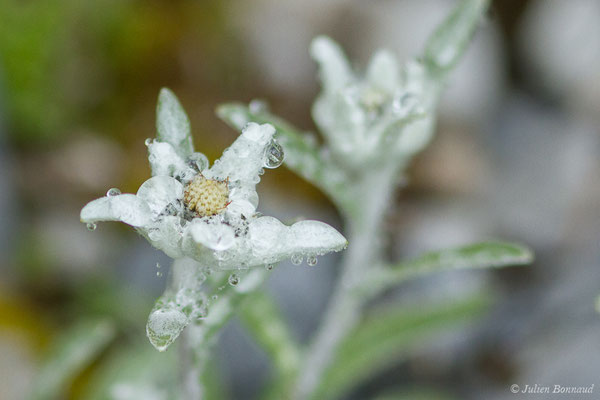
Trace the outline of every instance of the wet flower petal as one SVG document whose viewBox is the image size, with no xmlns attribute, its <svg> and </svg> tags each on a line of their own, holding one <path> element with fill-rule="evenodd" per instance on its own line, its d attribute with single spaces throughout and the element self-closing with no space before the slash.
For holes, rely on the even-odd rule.
<svg viewBox="0 0 600 400">
<path fill-rule="evenodd" d="M 266 263 L 274 263 L 296 255 L 307 256 L 321 255 L 329 252 L 342 250 L 346 247 L 347 241 L 336 229 L 322 222 L 309 220 L 298 222 L 288 227 L 273 217 L 265 216 L 254 220 L 249 227 L 249 242 L 253 257 L 253 262 Z"/>
<path fill-rule="evenodd" d="M 181 201 L 183 197 L 183 185 L 175 179 L 167 176 L 156 176 L 149 179 L 142 184 L 138 190 L 137 196 L 146 202 L 155 217 L 162 213 L 173 214 L 179 214 L 183 212 L 183 206 Z"/>
<path fill-rule="evenodd" d="M 327 224 L 320 221 L 310 220 L 306 220 L 297 222 L 290 227 L 293 239 L 293 246 L 301 252 L 307 254 L 315 254 L 322 255 L 332 251 L 336 252 L 345 248 L 348 243 L 344 236 L 340 234 L 337 230 Z"/>
<path fill-rule="evenodd" d="M 199 243 L 212 250 L 219 251 L 223 251 L 232 247 L 235 243 L 235 232 L 230 226 L 220 223 L 213 224 L 209 223 L 195 223 L 190 228 L 190 233 L 195 242 Z"/>
<path fill-rule="evenodd" d="M 181 179 L 189 180 L 196 173 L 175 150 L 169 143 L 156 141 L 148 143 L 149 161 L 153 177 L 154 176 L 165 176 L 178 177 Z"/>
<path fill-rule="evenodd" d="M 181 218 L 178 216 L 161 216 L 160 220 L 145 229 L 139 231 L 153 246 L 162 251 L 170 257 L 175 259 L 183 257 L 182 245 L 183 229 L 181 225 Z"/>
<path fill-rule="evenodd" d="M 82 210 L 80 214 L 81 221 L 85 223 L 92 223 L 100 221 L 120 221 L 135 227 L 143 227 L 149 225 L 152 220 L 152 213 L 145 201 L 132 194 L 124 194 L 116 196 L 106 197 L 97 199 L 87 204 Z"/>
<path fill-rule="evenodd" d="M 160 92 L 157 105 L 157 118 L 156 122 L 157 132 L 157 137 L 159 141 L 169 143 L 179 155 L 185 158 L 193 152 L 193 147 L 189 120 L 185 112 L 174 93 L 164 87 Z"/>
</svg>

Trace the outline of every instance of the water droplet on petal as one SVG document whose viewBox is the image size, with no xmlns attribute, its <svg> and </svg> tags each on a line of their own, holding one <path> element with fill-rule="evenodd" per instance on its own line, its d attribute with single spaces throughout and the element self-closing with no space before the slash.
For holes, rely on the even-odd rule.
<svg viewBox="0 0 600 400">
<path fill-rule="evenodd" d="M 106 194 L 107 197 L 112 197 L 120 195 L 121 193 L 120 189 L 116 188 L 112 188 L 108 190 Z"/>
<path fill-rule="evenodd" d="M 228 279 L 229 284 L 233 286 L 236 286 L 239 282 L 239 277 L 236 275 L 238 274 L 231 274 Z"/>
<path fill-rule="evenodd" d="M 149 230 L 148 235 L 149 239 L 153 241 L 157 241 L 161 239 L 161 235 L 158 229 L 151 229 L 153 230 Z"/>
<path fill-rule="evenodd" d="M 263 112 L 267 112 L 268 110 L 268 105 L 265 101 L 256 99 L 253 99 L 249 104 L 249 108 L 250 112 L 255 114 L 258 113 Z"/>
<path fill-rule="evenodd" d="M 273 270 L 274 266 L 274 264 L 266 264 L 265 267 L 268 270 Z"/>
<path fill-rule="evenodd" d="M 87 223 L 86 226 L 89 231 L 93 231 L 96 230 L 97 226 L 95 223 Z"/>
<path fill-rule="evenodd" d="M 264 167 L 272 169 L 279 167 L 283 163 L 284 157 L 284 152 L 282 147 L 273 139 L 270 144 L 265 151 L 265 156 Z"/>
<path fill-rule="evenodd" d="M 316 256 L 312 255 L 307 257 L 307 264 L 310 266 L 315 266 L 318 262 L 318 260 Z"/>
<path fill-rule="evenodd" d="M 303 256 L 300 254 L 295 254 L 291 256 L 291 261 L 293 265 L 300 265 L 303 261 Z"/>
<path fill-rule="evenodd" d="M 209 167 L 209 163 L 208 159 L 204 154 L 197 152 L 195 152 L 188 157 L 186 161 L 187 161 L 188 165 L 192 168 L 197 172 L 201 172 L 208 168 Z"/>
<path fill-rule="evenodd" d="M 212 225 L 203 223 L 199 223 L 192 227 L 192 235 L 195 241 L 215 251 L 220 252 L 231 248 L 235 243 L 235 231 L 229 226 L 224 224 Z"/>
</svg>

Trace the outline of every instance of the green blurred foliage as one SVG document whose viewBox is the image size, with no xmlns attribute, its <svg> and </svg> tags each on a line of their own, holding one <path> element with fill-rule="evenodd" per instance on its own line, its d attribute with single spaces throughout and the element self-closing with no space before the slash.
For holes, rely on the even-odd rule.
<svg viewBox="0 0 600 400">
<path fill-rule="evenodd" d="M 126 138 L 128 143 L 138 138 L 139 120 L 153 120 L 137 114 L 153 114 L 156 95 L 161 86 L 182 86 L 195 91 L 194 100 L 205 101 L 218 88 L 222 91 L 239 83 L 243 68 L 238 68 L 239 48 L 226 23 L 225 12 L 228 1 L 165 1 L 100 0 L 92 2 L 71 0 L 28 1 L 0 0 L 0 78 L 3 100 L 9 116 L 11 139 L 22 146 L 48 143 L 79 130 L 98 130 L 118 139 Z M 153 133 L 151 125 L 144 125 L 146 137 Z"/>
</svg>

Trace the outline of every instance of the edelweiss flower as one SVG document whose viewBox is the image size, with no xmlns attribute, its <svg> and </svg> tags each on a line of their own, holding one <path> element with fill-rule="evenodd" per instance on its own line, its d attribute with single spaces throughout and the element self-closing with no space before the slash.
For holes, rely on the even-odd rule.
<svg viewBox="0 0 600 400">
<path fill-rule="evenodd" d="M 301 221 L 287 227 L 275 218 L 257 214 L 258 196 L 255 189 L 264 168 L 275 168 L 283 162 L 283 151 L 273 137 L 275 130 L 270 124 L 261 125 L 249 123 L 238 138 L 209 169 L 208 159 L 203 154 L 194 151 L 190 134 L 189 120 L 175 96 L 168 89 L 162 89 L 157 108 L 157 140 L 147 140 L 152 177 L 142 184 L 136 194 L 123 194 L 110 190 L 105 197 L 90 202 L 81 211 L 81 222 L 92 224 L 101 221 L 120 221 L 132 226 L 154 246 L 175 259 L 190 257 L 204 266 L 224 268 L 242 268 L 275 263 L 287 258 L 311 257 L 343 249 L 347 244 L 346 239 L 332 227 L 319 221 Z"/>
<path fill-rule="evenodd" d="M 394 55 L 390 51 L 380 50 L 374 55 L 368 67 L 364 78 L 357 77 L 340 47 L 328 37 L 318 37 L 311 44 L 311 55 L 319 63 L 322 91 L 313 106 L 312 112 L 314 120 L 328 141 L 333 153 L 350 167 L 362 168 L 366 162 L 388 162 L 392 158 L 413 153 L 421 149 L 428 141 L 431 122 L 430 118 L 425 118 L 430 109 L 432 97 L 428 93 L 426 86 L 428 82 L 425 70 L 419 62 L 408 62 L 401 71 Z M 410 121 L 411 125 L 410 132 L 406 133 L 404 128 Z M 415 124 L 423 124 L 422 130 Z"/>
</svg>

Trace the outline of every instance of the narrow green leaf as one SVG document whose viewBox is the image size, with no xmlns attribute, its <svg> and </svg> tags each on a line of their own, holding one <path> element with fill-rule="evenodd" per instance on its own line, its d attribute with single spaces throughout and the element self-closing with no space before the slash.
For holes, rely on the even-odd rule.
<svg viewBox="0 0 600 400">
<path fill-rule="evenodd" d="M 177 398 L 178 368 L 178 352 L 167 352 L 159 353 L 146 343 L 141 336 L 137 336 L 138 342 L 130 342 L 114 348 L 93 372 L 90 377 L 90 382 L 78 397 L 85 400 L 128 399 L 151 399 L 164 400 Z"/>
<path fill-rule="evenodd" d="M 399 263 L 386 268 L 375 269 L 370 275 L 367 281 L 363 282 L 359 290 L 374 294 L 417 276 L 448 270 L 465 269 L 497 268 L 501 267 L 525 265 L 531 263 L 534 257 L 532 251 L 524 246 L 506 242 L 483 242 L 457 248 L 441 250 L 427 253 L 415 259 Z"/>
<path fill-rule="evenodd" d="M 54 399 L 65 398 L 68 388 L 82 371 L 93 362 L 112 340 L 115 336 L 116 330 L 112 323 L 106 320 L 87 320 L 78 323 L 66 331 L 59 337 L 50 350 L 46 360 L 42 366 L 38 376 L 33 383 L 34 385 L 30 399 Z"/>
<path fill-rule="evenodd" d="M 302 133 L 290 123 L 262 109 L 255 111 L 245 105 L 238 103 L 228 103 L 218 107 L 217 114 L 221 119 L 236 130 L 240 130 L 249 122 L 255 122 L 261 124 L 268 123 L 274 126 L 277 132 L 275 136 L 283 148 L 285 155 L 284 162 L 288 168 L 318 187 L 336 203 L 347 201 L 345 197 L 345 184 L 347 179 L 339 167 L 334 166 L 331 160 L 323 156 L 316 141 L 306 134 Z"/>
<path fill-rule="evenodd" d="M 255 292 L 246 299 L 241 310 L 240 316 L 246 327 L 256 340 L 271 358 L 279 372 L 286 375 L 291 373 L 295 373 L 298 367 L 300 359 L 300 352 L 288 328 L 285 323 L 280 311 L 270 296 L 264 290 Z"/>
<path fill-rule="evenodd" d="M 257 291 L 246 299 L 240 313 L 240 317 L 247 329 L 273 362 L 274 371 L 266 391 L 260 398 L 276 400 L 284 398 L 294 381 L 300 362 L 300 351 L 286 324 L 280 311 L 272 298 L 264 291 Z"/>
<path fill-rule="evenodd" d="M 430 37 L 426 45 L 424 56 L 425 64 L 431 69 L 447 71 L 453 68 L 464 53 L 471 38 L 489 4 L 490 0 L 462 0 L 455 8 L 447 18 L 434 32 Z"/>
<path fill-rule="evenodd" d="M 478 295 L 454 303 L 407 309 L 394 306 L 381 309 L 365 319 L 347 338 L 340 346 L 335 360 L 321 379 L 321 384 L 310 398 L 320 400 L 337 399 L 361 382 L 389 366 L 402 360 L 407 353 L 427 344 L 439 333 L 459 326 L 482 314 L 488 303 L 485 297 Z"/>
<path fill-rule="evenodd" d="M 180 155 L 185 157 L 193 153 L 193 146 L 191 134 L 190 122 L 186 113 L 174 93 L 166 88 L 162 88 L 159 95 L 157 106 L 157 117 L 156 121 L 157 135 L 158 140 L 171 144 Z"/>
<path fill-rule="evenodd" d="M 221 366 L 218 359 L 216 358 L 214 354 L 211 354 L 209 359 L 205 361 L 205 366 L 202 370 L 201 380 L 203 391 L 203 398 L 208 400 L 217 399 L 226 399 L 230 398 L 229 392 L 226 388 L 221 372 Z"/>
</svg>

